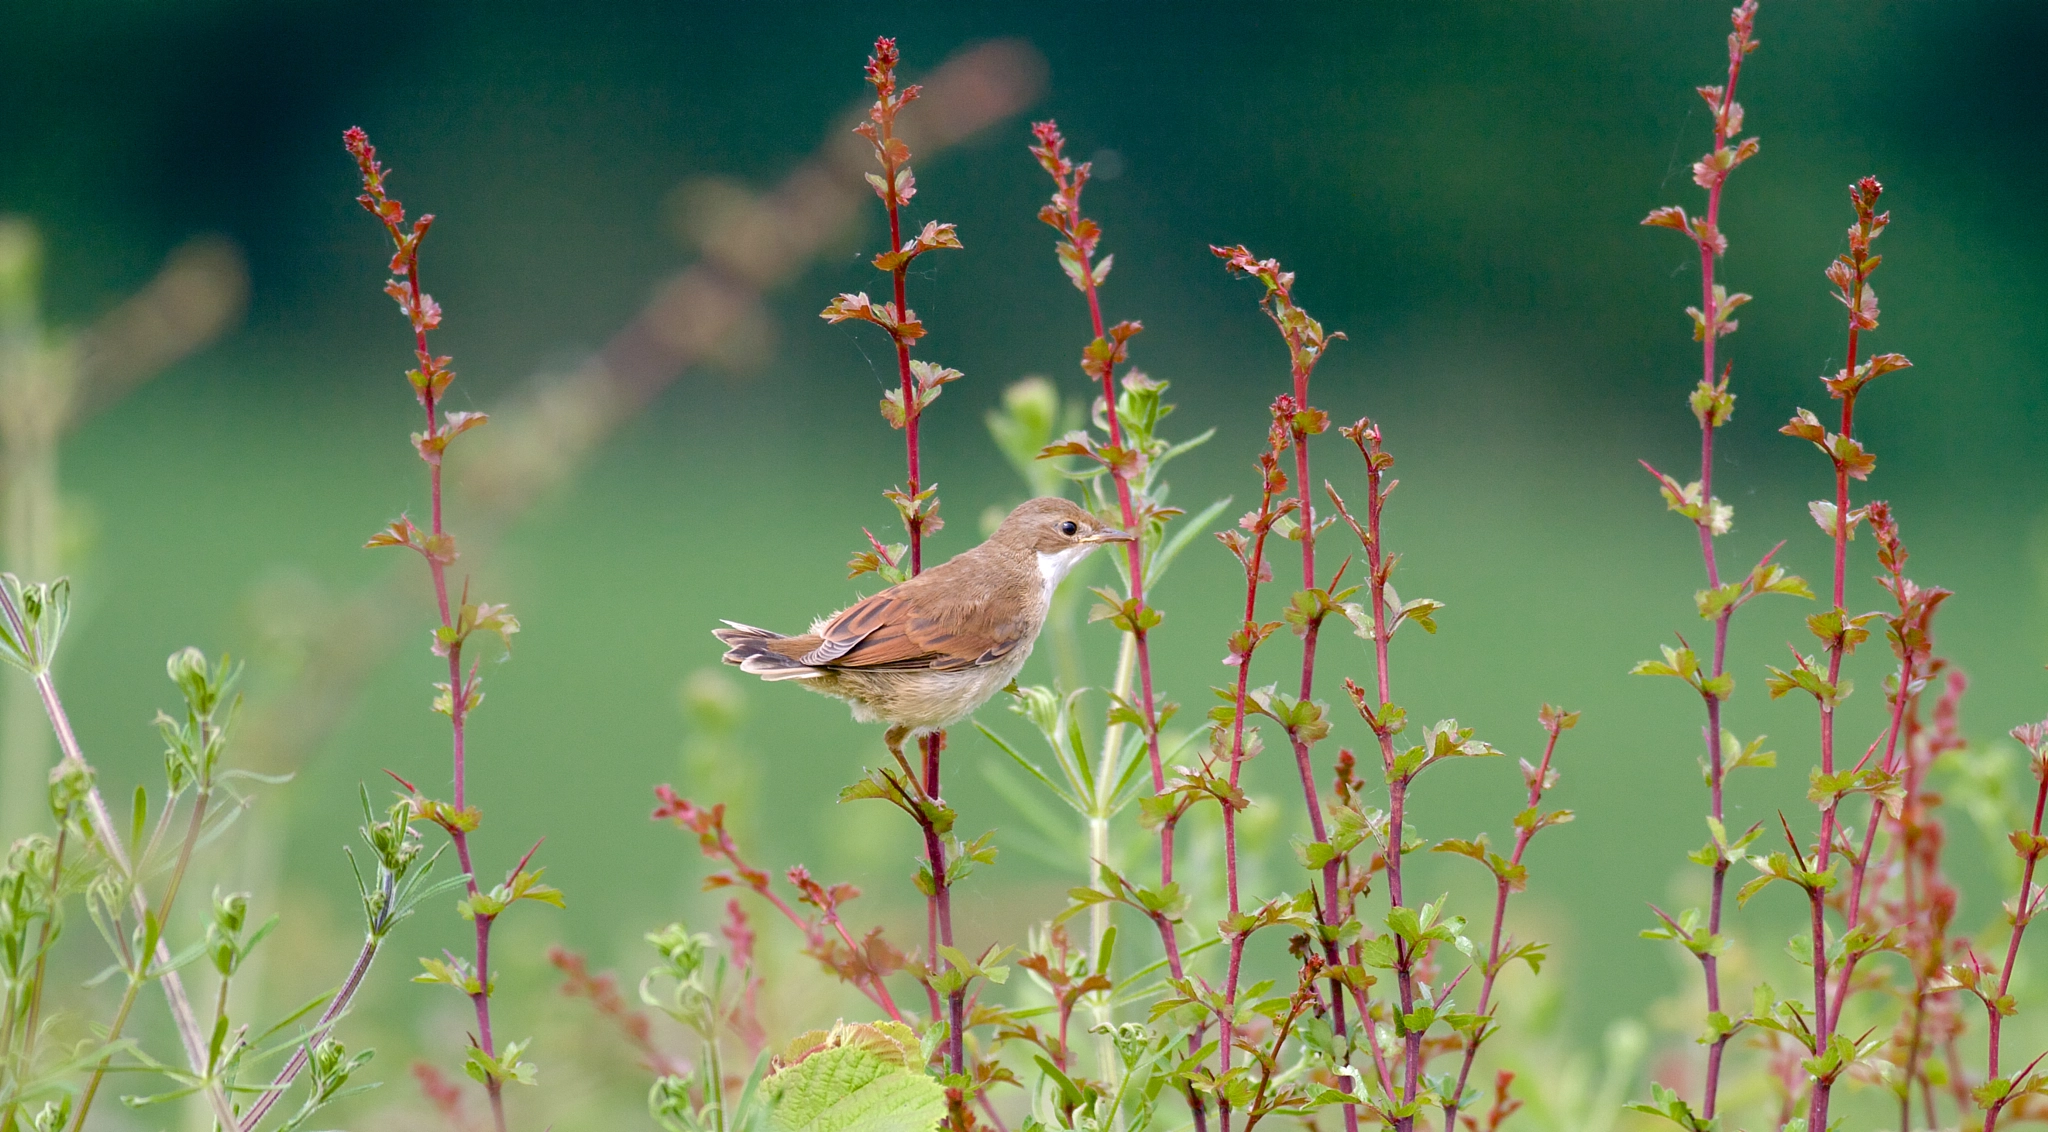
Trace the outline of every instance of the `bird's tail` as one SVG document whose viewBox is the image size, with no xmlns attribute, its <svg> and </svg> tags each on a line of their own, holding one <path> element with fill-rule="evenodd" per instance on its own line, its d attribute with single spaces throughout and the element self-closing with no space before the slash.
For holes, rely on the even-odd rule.
<svg viewBox="0 0 2048 1132">
<path fill-rule="evenodd" d="M 797 647 L 794 655 L 787 651 L 793 638 L 767 630 L 730 621 L 724 621 L 725 628 L 713 630 L 713 635 L 729 648 L 722 658 L 724 662 L 768 681 L 812 678 L 825 675 L 823 671 L 800 662 L 797 657 L 809 651 L 809 643 Z"/>
</svg>

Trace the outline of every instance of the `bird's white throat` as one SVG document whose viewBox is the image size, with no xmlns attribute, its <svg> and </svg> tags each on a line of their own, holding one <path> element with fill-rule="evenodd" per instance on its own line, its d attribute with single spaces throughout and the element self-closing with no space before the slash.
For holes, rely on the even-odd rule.
<svg viewBox="0 0 2048 1132">
<path fill-rule="evenodd" d="M 1084 544 L 1053 552 L 1037 551 L 1037 564 L 1043 583 L 1043 600 L 1048 604 L 1059 584 L 1077 563 L 1095 548 L 1094 544 Z"/>
</svg>

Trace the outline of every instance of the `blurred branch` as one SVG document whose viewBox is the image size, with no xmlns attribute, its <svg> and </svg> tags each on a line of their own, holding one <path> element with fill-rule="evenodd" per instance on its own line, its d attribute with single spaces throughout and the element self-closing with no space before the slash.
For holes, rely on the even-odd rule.
<svg viewBox="0 0 2048 1132">
<path fill-rule="evenodd" d="M 28 220 L 0 216 L 0 553 L 7 568 L 25 579 L 48 582 L 63 572 L 63 530 L 57 459 L 61 438 L 84 420 L 114 404 L 162 370 L 207 344 L 239 320 L 247 298 L 247 273 L 240 251 L 222 236 L 201 236 L 177 247 L 147 286 L 72 338 L 51 334 L 43 324 L 40 299 L 43 252 L 40 238 Z M 50 739 L 32 690 L 9 684 L 0 721 L 0 831 L 21 831 L 39 809 L 44 773 L 52 763 Z"/>
<path fill-rule="evenodd" d="M 169 366 L 203 347 L 238 323 L 245 311 L 249 287 L 246 263 L 238 247 L 223 236 L 205 235 L 190 239 L 173 250 L 151 282 L 79 335 L 76 346 L 79 386 L 73 426 L 108 408 Z"/>
</svg>

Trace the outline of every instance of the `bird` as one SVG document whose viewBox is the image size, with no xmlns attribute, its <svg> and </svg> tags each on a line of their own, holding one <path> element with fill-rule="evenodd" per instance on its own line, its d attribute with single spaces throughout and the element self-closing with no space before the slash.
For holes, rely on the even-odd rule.
<svg viewBox="0 0 2048 1132">
<path fill-rule="evenodd" d="M 967 717 L 1018 676 L 1043 628 L 1054 591 L 1071 569 L 1101 545 L 1136 541 L 1134 535 L 1106 523 L 1070 500 L 1040 496 L 1015 507 L 985 542 L 919 574 L 816 621 L 805 634 L 787 635 L 728 620 L 712 634 L 727 647 L 722 661 L 770 682 L 787 681 L 849 703 L 856 722 L 889 724 L 886 743 L 900 759 L 904 739 L 939 730 Z"/>
</svg>

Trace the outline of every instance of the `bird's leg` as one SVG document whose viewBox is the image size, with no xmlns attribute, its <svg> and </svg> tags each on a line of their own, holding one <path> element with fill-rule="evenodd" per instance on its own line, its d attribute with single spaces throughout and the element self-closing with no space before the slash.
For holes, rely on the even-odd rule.
<svg viewBox="0 0 2048 1132">
<path fill-rule="evenodd" d="M 890 753 L 901 769 L 912 788 L 916 788 L 919 780 L 905 756 L 902 749 L 904 741 L 911 733 L 912 729 L 908 725 L 891 725 L 885 734 L 885 743 Z"/>
</svg>

